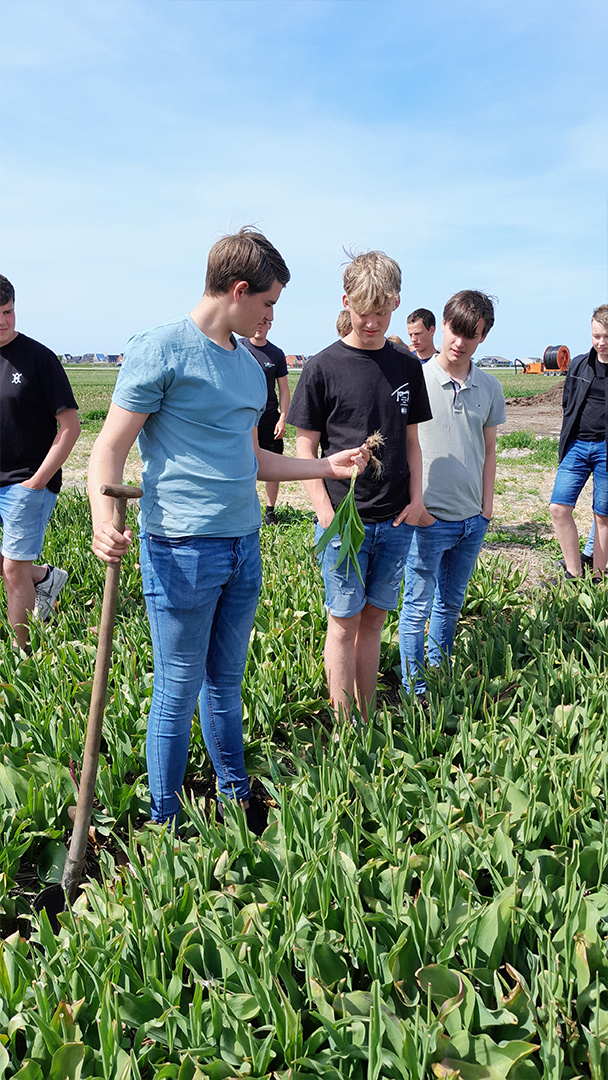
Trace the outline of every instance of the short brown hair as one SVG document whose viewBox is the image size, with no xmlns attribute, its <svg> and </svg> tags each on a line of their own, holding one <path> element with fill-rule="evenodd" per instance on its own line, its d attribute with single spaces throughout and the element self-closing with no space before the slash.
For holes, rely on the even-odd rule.
<svg viewBox="0 0 608 1080">
<path fill-rule="evenodd" d="M 357 313 L 363 315 L 384 310 L 399 299 L 401 287 L 401 271 L 399 265 L 382 251 L 369 251 L 362 254 L 352 256 L 344 272 L 343 279 L 344 290 L 350 304 Z"/>
<path fill-rule="evenodd" d="M 15 293 L 14 288 L 9 280 L 4 275 L 0 275 L 0 306 L 4 306 L 14 301 L 15 297 Z"/>
<path fill-rule="evenodd" d="M 336 329 L 341 339 L 349 335 L 352 330 L 352 323 L 350 313 L 347 309 L 342 309 L 339 314 L 336 323 Z"/>
<path fill-rule="evenodd" d="M 454 295 L 446 304 L 443 313 L 443 318 L 453 332 L 468 338 L 474 338 L 480 318 L 484 320 L 484 336 L 488 333 L 494 322 L 494 310 L 493 299 L 480 291 L 470 290 L 464 290 Z"/>
<path fill-rule="evenodd" d="M 218 296 L 227 293 L 236 281 L 246 281 L 252 294 L 268 291 L 276 280 L 284 287 L 290 281 L 290 273 L 281 255 L 263 234 L 248 226 L 240 229 L 236 234 L 224 236 L 214 244 L 209 253 L 205 286 L 205 293 L 210 296 Z"/>
<path fill-rule="evenodd" d="M 387 340 L 392 342 L 392 343 L 400 345 L 406 347 L 403 339 L 397 334 L 388 336 Z"/>
<path fill-rule="evenodd" d="M 604 327 L 608 328 L 608 304 L 601 304 L 593 311 L 592 319 L 598 322 Z"/>
<path fill-rule="evenodd" d="M 426 330 L 429 331 L 431 327 L 436 328 L 436 321 L 433 312 L 429 309 L 420 308 L 413 311 L 407 318 L 407 324 L 408 326 L 413 323 L 421 320 Z"/>
</svg>

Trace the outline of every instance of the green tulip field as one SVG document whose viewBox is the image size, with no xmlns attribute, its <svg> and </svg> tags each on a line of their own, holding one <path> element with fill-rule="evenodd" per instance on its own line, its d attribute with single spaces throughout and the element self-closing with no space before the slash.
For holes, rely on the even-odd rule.
<svg viewBox="0 0 608 1080">
<path fill-rule="evenodd" d="M 0 659 L 0 1080 L 229 1080 L 418 1080 L 435 1077 L 475 1080 L 552 1080 L 608 1077 L 608 740 L 608 590 L 588 583 L 532 591 L 506 563 L 483 561 L 470 583 L 450 673 L 446 665 L 430 673 L 427 709 L 400 691 L 396 611 L 384 629 L 378 707 L 372 723 L 334 726 L 327 709 L 323 662 L 325 617 L 310 514 L 282 507 L 279 527 L 262 530 L 264 581 L 243 688 L 247 770 L 267 791 L 270 824 L 261 840 L 248 834 L 242 809 L 228 806 L 225 825 L 216 821 L 212 772 L 195 717 L 179 837 L 149 822 L 144 741 L 152 684 L 152 654 L 134 546 L 123 566 L 93 820 L 82 893 L 54 930 L 46 913 L 32 913 L 32 901 L 45 886 L 60 879 L 75 806 L 100 617 L 104 569 L 91 553 L 88 503 L 77 491 L 63 492 L 42 553 L 71 572 L 55 620 L 32 624 L 30 653 L 15 650 L 1 601 Z"/>
</svg>

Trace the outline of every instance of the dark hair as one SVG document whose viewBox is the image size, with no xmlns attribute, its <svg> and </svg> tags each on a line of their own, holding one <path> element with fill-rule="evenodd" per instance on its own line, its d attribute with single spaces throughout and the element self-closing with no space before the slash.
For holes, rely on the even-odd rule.
<svg viewBox="0 0 608 1080">
<path fill-rule="evenodd" d="M 480 318 L 484 320 L 484 336 L 488 333 L 494 322 L 494 307 L 492 298 L 480 291 L 464 290 L 451 297 L 444 307 L 443 318 L 453 332 L 468 338 L 474 338 Z"/>
<path fill-rule="evenodd" d="M 235 235 L 226 235 L 216 242 L 209 252 L 205 288 L 205 294 L 212 296 L 224 295 L 236 281 L 246 281 L 252 294 L 268 291 L 276 280 L 284 287 L 290 281 L 290 273 L 281 255 L 265 236 L 251 227 L 243 227 Z"/>
<path fill-rule="evenodd" d="M 4 306 L 9 303 L 14 302 L 15 296 L 14 288 L 8 279 L 4 275 L 0 275 L 0 306 Z"/>
<path fill-rule="evenodd" d="M 428 309 L 421 308 L 413 311 L 407 318 L 407 323 L 408 325 L 421 319 L 426 330 L 430 330 L 432 327 L 436 327 L 436 321 L 433 312 Z"/>
</svg>

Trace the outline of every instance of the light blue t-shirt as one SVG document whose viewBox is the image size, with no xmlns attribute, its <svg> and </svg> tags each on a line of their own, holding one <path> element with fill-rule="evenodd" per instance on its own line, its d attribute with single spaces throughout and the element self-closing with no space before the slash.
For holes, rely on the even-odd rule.
<svg viewBox="0 0 608 1080">
<path fill-rule="evenodd" d="M 172 537 L 195 536 L 237 537 L 249 534 L 261 527 L 260 507 L 256 492 L 257 462 L 253 447 L 252 432 L 266 406 L 266 380 L 258 363 L 240 343 L 233 352 L 219 346 L 204 335 L 189 315 L 133 336 L 127 344 L 112 400 L 125 410 L 149 414 L 137 441 L 143 462 L 140 526 L 147 533 Z"/>
</svg>

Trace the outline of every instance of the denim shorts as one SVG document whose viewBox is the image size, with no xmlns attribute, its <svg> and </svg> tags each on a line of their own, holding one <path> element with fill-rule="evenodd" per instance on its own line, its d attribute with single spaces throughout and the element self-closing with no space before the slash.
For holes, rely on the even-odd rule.
<svg viewBox="0 0 608 1080">
<path fill-rule="evenodd" d="M 41 490 L 30 489 L 19 483 L 0 487 L 0 520 L 2 524 L 2 541 L 1 552 L 3 556 L 14 561 L 33 561 L 39 557 L 42 549 L 46 529 L 58 496 L 45 488 Z"/>
<path fill-rule="evenodd" d="M 608 516 L 608 472 L 606 466 L 606 441 L 591 442 L 576 440 L 568 449 L 558 468 L 550 503 L 574 507 L 581 492 L 589 477 L 593 474 L 593 511 L 601 517 Z"/>
<path fill-rule="evenodd" d="M 332 569 L 337 559 L 341 542 L 339 537 L 334 537 L 319 560 L 322 570 L 325 589 L 325 604 L 329 613 L 338 618 L 349 618 L 361 613 L 366 603 L 387 611 L 397 608 L 402 577 L 415 528 L 404 523 L 394 527 L 391 520 L 364 525 L 365 537 L 358 556 L 364 586 L 351 564 L 347 575 L 346 559 L 336 570 Z M 315 543 L 323 534 L 323 528 L 317 523 L 315 531 Z"/>
</svg>

